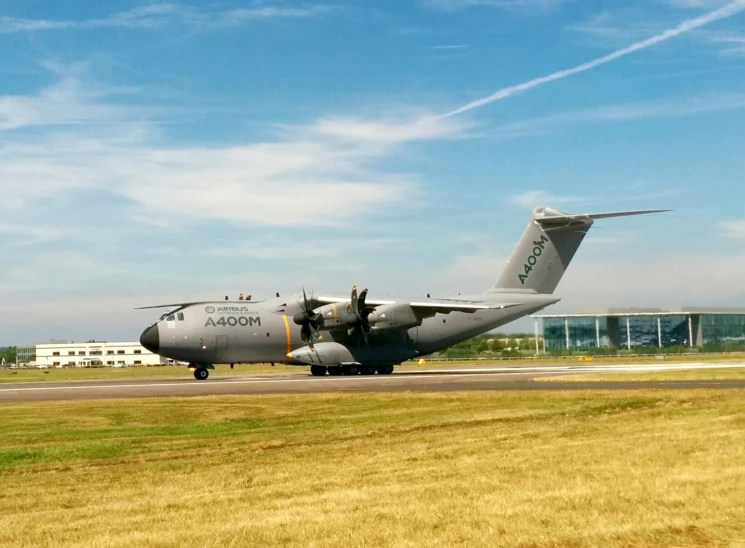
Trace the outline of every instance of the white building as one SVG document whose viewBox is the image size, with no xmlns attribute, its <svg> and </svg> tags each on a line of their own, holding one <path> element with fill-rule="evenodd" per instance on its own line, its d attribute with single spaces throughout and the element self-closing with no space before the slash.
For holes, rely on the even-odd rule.
<svg viewBox="0 0 745 548">
<path fill-rule="evenodd" d="M 62 343 L 36 344 L 36 364 L 45 365 L 52 367 L 61 366 L 89 367 L 94 366 L 136 366 L 159 365 L 163 362 L 160 356 L 149 351 L 137 342 L 90 342 L 86 343 Z"/>
</svg>

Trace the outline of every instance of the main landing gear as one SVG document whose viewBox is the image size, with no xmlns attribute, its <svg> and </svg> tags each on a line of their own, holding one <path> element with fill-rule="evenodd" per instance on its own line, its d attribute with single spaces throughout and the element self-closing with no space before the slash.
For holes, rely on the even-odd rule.
<svg viewBox="0 0 745 548">
<path fill-rule="evenodd" d="M 372 366 L 373 365 L 361 366 L 348 365 L 342 366 L 334 366 L 330 367 L 313 365 L 309 368 L 313 376 L 326 376 L 327 372 L 329 376 L 346 376 L 362 374 L 363 375 L 372 375 L 376 374 L 383 375 L 388 375 L 393 373 L 394 366 L 390 365 Z"/>
</svg>

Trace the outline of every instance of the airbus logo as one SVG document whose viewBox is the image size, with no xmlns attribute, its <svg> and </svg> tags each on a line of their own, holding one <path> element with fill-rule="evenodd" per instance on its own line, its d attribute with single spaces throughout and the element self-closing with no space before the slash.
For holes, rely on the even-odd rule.
<svg viewBox="0 0 745 548">
<path fill-rule="evenodd" d="M 205 312 L 209 314 L 211 314 L 215 312 L 215 308 L 212 306 L 209 306 L 205 307 Z"/>
</svg>

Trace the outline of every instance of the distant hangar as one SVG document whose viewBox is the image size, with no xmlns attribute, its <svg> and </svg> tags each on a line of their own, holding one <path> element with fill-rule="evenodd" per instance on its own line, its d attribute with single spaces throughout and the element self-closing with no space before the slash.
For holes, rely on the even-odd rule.
<svg viewBox="0 0 745 548">
<path fill-rule="evenodd" d="M 745 343 L 745 308 L 714 307 L 638 308 L 624 308 L 587 309 L 566 315 L 534 315 L 537 333 L 539 319 L 543 327 L 543 352 L 571 350 L 580 351 L 607 348 L 631 350 L 635 348 L 659 348 L 675 346 L 700 347 L 710 345 L 716 345 Z"/>
</svg>

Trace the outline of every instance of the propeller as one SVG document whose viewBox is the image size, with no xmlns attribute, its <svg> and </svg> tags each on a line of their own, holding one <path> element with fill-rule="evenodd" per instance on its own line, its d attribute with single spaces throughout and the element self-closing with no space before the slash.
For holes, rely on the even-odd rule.
<svg viewBox="0 0 745 548">
<path fill-rule="evenodd" d="M 303 310 L 294 315 L 293 319 L 294 323 L 301 326 L 301 340 L 312 350 L 314 349 L 313 342 L 313 336 L 317 330 L 317 322 L 320 316 L 312 310 L 310 303 L 308 299 L 304 287 L 303 290 Z"/>
<path fill-rule="evenodd" d="M 370 312 L 366 307 L 365 302 L 368 291 L 367 287 L 358 296 L 357 291 L 357 286 L 355 285 L 352 289 L 350 304 L 351 302 L 352 311 L 356 318 L 356 322 L 353 327 L 349 329 L 348 334 L 350 335 L 355 331 L 359 331 L 368 346 L 369 344 L 367 333 L 371 332 L 371 328 L 366 319 Z"/>
</svg>

